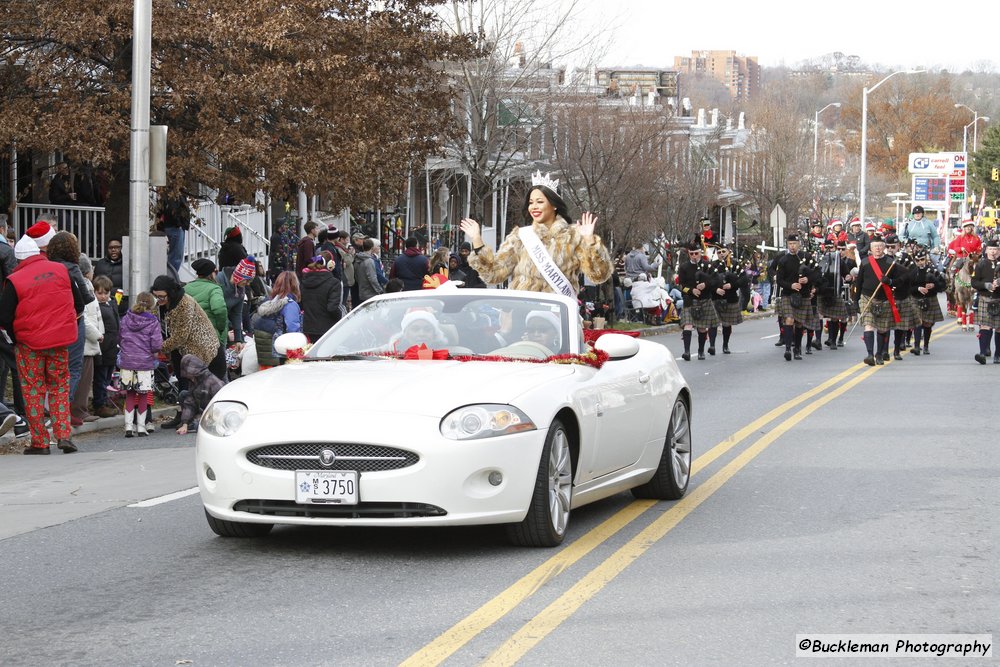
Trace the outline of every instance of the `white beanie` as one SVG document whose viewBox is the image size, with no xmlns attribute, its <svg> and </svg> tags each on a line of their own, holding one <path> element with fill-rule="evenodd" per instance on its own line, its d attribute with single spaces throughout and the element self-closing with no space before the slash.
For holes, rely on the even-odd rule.
<svg viewBox="0 0 1000 667">
<path fill-rule="evenodd" d="M 23 260 L 40 253 L 40 250 L 37 244 L 31 237 L 24 235 L 17 242 L 14 247 L 14 252 L 16 260 Z"/>
<path fill-rule="evenodd" d="M 556 345 L 561 347 L 561 328 L 558 316 L 554 313 L 550 311 L 535 310 L 528 313 L 525 319 L 526 326 L 531 320 L 536 319 L 546 322 L 550 326 L 551 326 L 556 334 Z"/>
</svg>

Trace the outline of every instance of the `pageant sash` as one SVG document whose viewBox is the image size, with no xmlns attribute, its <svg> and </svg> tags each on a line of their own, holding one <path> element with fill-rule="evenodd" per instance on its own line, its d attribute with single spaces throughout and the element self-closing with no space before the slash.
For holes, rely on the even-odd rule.
<svg viewBox="0 0 1000 667">
<path fill-rule="evenodd" d="M 569 281 L 556 264 L 538 236 L 531 227 L 521 227 L 519 231 L 519 236 L 529 256 L 543 277 L 555 293 L 561 294 L 575 299 L 577 294 Z"/>
</svg>

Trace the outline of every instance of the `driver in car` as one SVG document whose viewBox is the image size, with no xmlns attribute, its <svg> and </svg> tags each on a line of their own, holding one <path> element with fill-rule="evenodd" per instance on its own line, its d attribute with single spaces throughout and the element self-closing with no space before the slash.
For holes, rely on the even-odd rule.
<svg viewBox="0 0 1000 667">
<path fill-rule="evenodd" d="M 551 352 L 556 352 L 561 348 L 559 319 L 554 313 L 547 311 L 530 311 L 525 318 L 525 327 L 522 340 L 537 343 L 544 346 Z"/>
<path fill-rule="evenodd" d="M 404 352 L 411 347 L 425 344 L 428 348 L 437 349 L 446 347 L 449 343 L 434 314 L 428 311 L 420 310 L 406 313 L 401 322 L 401 330 L 395 342 L 395 351 Z"/>
</svg>

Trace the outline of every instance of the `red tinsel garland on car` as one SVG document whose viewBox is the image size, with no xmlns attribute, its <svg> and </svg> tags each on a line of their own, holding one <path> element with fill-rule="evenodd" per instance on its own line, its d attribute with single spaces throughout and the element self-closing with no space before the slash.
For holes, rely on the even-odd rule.
<svg viewBox="0 0 1000 667">
<path fill-rule="evenodd" d="M 519 358 L 513 358 L 495 355 L 458 355 L 452 356 L 444 349 L 436 350 L 428 348 L 422 344 L 419 346 L 413 346 L 400 354 L 371 354 L 379 357 L 408 360 L 451 360 L 463 362 L 472 361 L 503 362 L 572 364 L 587 365 L 598 369 L 602 367 L 609 357 L 608 353 L 591 348 L 586 354 L 565 354 L 553 355 L 543 359 Z"/>
</svg>

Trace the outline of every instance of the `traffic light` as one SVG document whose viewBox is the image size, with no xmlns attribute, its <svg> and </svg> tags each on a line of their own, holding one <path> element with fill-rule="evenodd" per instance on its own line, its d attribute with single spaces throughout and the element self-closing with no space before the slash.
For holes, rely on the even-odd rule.
<svg viewBox="0 0 1000 667">
<path fill-rule="evenodd" d="M 991 179 L 994 181 L 1000 181 L 1000 168 L 994 167 L 992 168 L 992 172 Z"/>
</svg>

